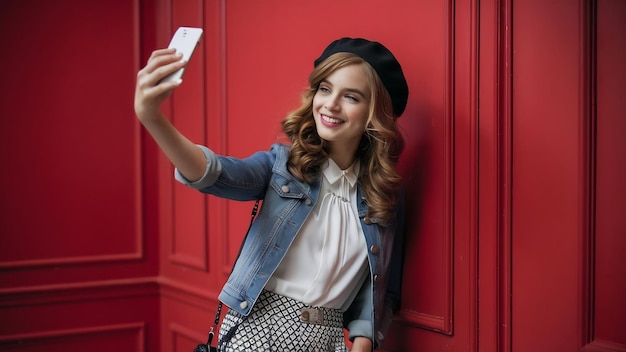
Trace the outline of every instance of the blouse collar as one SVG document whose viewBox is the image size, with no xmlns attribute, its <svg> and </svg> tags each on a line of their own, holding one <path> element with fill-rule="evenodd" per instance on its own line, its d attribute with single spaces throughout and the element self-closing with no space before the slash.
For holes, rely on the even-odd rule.
<svg viewBox="0 0 626 352">
<path fill-rule="evenodd" d="M 328 158 L 326 164 L 322 167 L 322 171 L 325 177 L 331 185 L 335 184 L 344 175 L 349 182 L 351 187 L 352 187 L 356 184 L 360 167 L 358 160 L 355 161 L 351 166 L 344 170 L 341 170 L 339 166 L 330 158 Z"/>
</svg>

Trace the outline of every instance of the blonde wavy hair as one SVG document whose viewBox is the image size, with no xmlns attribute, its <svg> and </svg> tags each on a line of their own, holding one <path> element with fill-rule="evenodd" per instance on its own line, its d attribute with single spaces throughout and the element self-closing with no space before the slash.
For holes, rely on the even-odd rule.
<svg viewBox="0 0 626 352">
<path fill-rule="evenodd" d="M 339 68 L 351 65 L 363 65 L 371 88 L 369 111 L 365 132 L 362 137 L 356 155 L 361 165 L 358 180 L 368 204 L 368 217 L 381 224 L 386 224 L 394 219 L 400 181 L 400 175 L 394 170 L 400 154 L 404 147 L 404 141 L 399 131 L 393 112 L 391 98 L 374 69 L 365 60 L 351 53 L 341 52 L 333 55 L 317 66 L 309 76 L 309 87 L 303 94 L 301 106 L 286 116 L 282 123 L 283 131 L 291 142 L 291 150 L 287 165 L 290 172 L 301 181 L 311 183 L 319 176 L 321 166 L 329 157 L 328 143 L 319 136 L 317 132 L 312 110 L 313 99 L 322 81 Z"/>
</svg>

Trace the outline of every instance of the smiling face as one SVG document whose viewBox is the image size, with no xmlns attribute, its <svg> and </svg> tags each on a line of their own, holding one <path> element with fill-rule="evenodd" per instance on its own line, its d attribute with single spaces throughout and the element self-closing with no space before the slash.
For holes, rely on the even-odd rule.
<svg viewBox="0 0 626 352">
<path fill-rule="evenodd" d="M 367 125 L 368 119 L 371 93 L 368 78 L 363 64 L 352 64 L 338 69 L 322 80 L 314 96 L 312 107 L 318 135 L 329 143 L 331 158 L 340 164 L 340 160 L 353 159 L 357 148 Z"/>
</svg>

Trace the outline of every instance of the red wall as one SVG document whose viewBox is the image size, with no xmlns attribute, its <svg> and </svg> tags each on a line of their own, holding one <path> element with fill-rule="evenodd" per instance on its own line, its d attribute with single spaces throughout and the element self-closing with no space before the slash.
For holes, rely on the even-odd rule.
<svg viewBox="0 0 626 352">
<path fill-rule="evenodd" d="M 134 77 L 141 64 L 142 44 L 153 47 L 154 43 L 141 27 L 150 21 L 148 8 L 141 14 L 138 1 L 38 1 L 0 1 L 0 41 L 2 48 L 0 71 L 0 163 L 2 170 L 0 195 L 0 351 L 67 350 L 124 351 L 159 350 L 159 303 L 157 222 L 157 193 L 154 156 L 145 150 L 144 136 L 132 112 Z"/>
<path fill-rule="evenodd" d="M 327 43 L 339 36 L 364 36 L 387 44 L 403 65 L 412 97 L 400 122 L 408 143 L 399 166 L 408 190 L 409 213 L 402 309 L 388 338 L 387 351 L 516 351 L 626 351 L 625 218 L 626 147 L 625 143 L 626 55 L 624 36 L 625 1 L 615 0 L 374 1 L 178 1 L 166 0 L 109 2 L 12 0 L 0 2 L 0 42 L 3 46 L 0 69 L 0 163 L 3 171 L 0 186 L 0 351 L 52 350 L 189 351 L 206 336 L 221 285 L 225 281 L 246 228 L 251 205 L 206 197 L 172 181 L 172 168 L 134 118 L 132 103 L 135 75 L 153 48 L 166 45 L 173 30 L 180 25 L 204 27 L 205 35 L 180 86 L 163 109 L 185 135 L 220 152 L 243 157 L 280 139 L 280 119 L 297 105 L 313 60 Z"/>
<path fill-rule="evenodd" d="M 623 35 L 614 35 L 626 32 L 626 1 L 604 0 L 596 2 L 544 1 L 513 2 L 513 23 L 523 23 L 528 25 L 515 27 L 512 35 L 513 49 L 511 96 L 511 167 L 513 192 L 511 220 L 512 312 L 513 319 L 512 336 L 512 350 L 536 350 L 539 341 L 542 350 L 585 351 L 626 350 L 626 258 L 623 254 L 626 249 L 626 221 L 623 216 L 626 196 L 626 145 L 623 140 L 626 130 L 624 111 L 626 107 L 626 41 Z"/>
</svg>

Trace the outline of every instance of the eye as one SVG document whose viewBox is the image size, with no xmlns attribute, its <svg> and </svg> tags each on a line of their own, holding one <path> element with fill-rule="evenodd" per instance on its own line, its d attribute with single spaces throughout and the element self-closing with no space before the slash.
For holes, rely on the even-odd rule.
<svg viewBox="0 0 626 352">
<path fill-rule="evenodd" d="M 359 99 L 357 97 L 350 95 L 346 95 L 345 98 L 352 102 L 359 102 Z"/>
<path fill-rule="evenodd" d="M 318 91 L 324 93 L 329 93 L 330 91 L 330 89 L 328 87 L 324 86 L 319 86 Z"/>
</svg>

